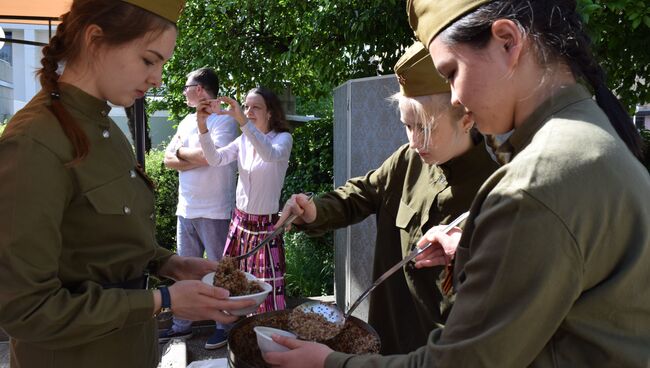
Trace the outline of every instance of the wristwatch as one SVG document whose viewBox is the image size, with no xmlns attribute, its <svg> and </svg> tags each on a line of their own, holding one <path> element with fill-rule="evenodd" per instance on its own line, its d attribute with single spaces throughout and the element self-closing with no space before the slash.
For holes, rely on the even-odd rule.
<svg viewBox="0 0 650 368">
<path fill-rule="evenodd" d="M 171 307 L 171 299 L 169 291 L 165 285 L 159 288 L 161 296 L 161 308 L 159 312 L 155 316 L 158 321 L 164 321 L 168 320 L 172 318 L 173 314 Z"/>
</svg>

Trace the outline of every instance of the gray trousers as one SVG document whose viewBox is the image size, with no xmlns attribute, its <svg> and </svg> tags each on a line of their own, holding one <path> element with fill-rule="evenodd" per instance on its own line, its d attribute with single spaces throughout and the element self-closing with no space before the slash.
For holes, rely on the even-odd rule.
<svg viewBox="0 0 650 368">
<path fill-rule="evenodd" d="M 180 256 L 203 257 L 205 252 L 209 260 L 218 260 L 222 259 L 225 242 L 228 234 L 230 219 L 217 219 L 199 218 L 189 219 L 178 216 L 177 227 L 177 252 Z M 172 328 L 176 332 L 188 331 L 191 327 L 191 321 L 174 318 Z"/>
</svg>

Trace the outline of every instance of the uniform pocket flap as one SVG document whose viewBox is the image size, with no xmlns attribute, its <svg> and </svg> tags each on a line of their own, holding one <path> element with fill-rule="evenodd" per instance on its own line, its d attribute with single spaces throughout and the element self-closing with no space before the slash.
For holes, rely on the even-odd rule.
<svg viewBox="0 0 650 368">
<path fill-rule="evenodd" d="M 85 193 L 85 196 L 97 212 L 101 214 L 112 215 L 119 215 L 130 214 L 133 201 L 134 191 L 129 180 L 134 180 L 129 177 L 125 176 L 93 189 Z"/>
<path fill-rule="evenodd" d="M 396 218 L 396 225 L 398 228 L 405 229 L 408 225 L 411 220 L 417 212 L 411 208 L 401 200 Z"/>
</svg>

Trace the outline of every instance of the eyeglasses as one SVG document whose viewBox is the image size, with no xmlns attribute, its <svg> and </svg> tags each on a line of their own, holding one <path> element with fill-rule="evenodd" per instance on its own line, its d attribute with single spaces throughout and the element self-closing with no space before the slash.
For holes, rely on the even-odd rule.
<svg viewBox="0 0 650 368">
<path fill-rule="evenodd" d="M 187 85 L 183 86 L 183 92 L 186 92 L 188 88 L 196 86 L 198 86 L 198 84 L 190 84 L 192 85 Z"/>
</svg>

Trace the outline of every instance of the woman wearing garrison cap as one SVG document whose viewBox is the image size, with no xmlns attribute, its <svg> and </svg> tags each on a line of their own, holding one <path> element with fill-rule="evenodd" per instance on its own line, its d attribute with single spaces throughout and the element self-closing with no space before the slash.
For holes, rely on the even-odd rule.
<svg viewBox="0 0 650 368">
<path fill-rule="evenodd" d="M 220 311 L 239 308 L 250 303 L 228 302 L 226 290 L 201 283 L 200 277 L 215 269 L 216 263 L 201 259 L 176 256 L 156 243 L 152 183 L 138 167 L 128 140 L 108 115 L 109 105 L 130 106 L 151 87 L 160 85 L 163 63 L 171 57 L 176 39 L 175 23 L 183 4 L 183 0 L 74 0 L 69 11 L 63 15 L 55 35 L 43 50 L 42 67 L 38 72 L 42 89 L 9 123 L 0 140 L 0 326 L 11 338 L 11 367 L 156 367 L 159 359 L 155 316 L 173 314 L 186 319 L 232 322 L 234 318 Z M 147 272 L 177 280 L 173 286 L 154 291 L 145 289 Z M 61 74 L 56 73 L 61 63 L 65 65 Z"/>
<path fill-rule="evenodd" d="M 426 230 L 441 223 L 447 223 L 468 209 L 479 187 L 498 166 L 490 158 L 482 142 L 482 136 L 471 127 L 475 124 L 461 107 L 450 107 L 449 84 L 436 72 L 429 54 L 420 42 L 410 46 L 394 67 L 400 84 L 400 91 L 391 98 L 397 102 L 409 141 L 394 153 L 378 168 L 361 177 L 351 179 L 344 185 L 309 202 L 304 194 L 295 194 L 285 205 L 280 222 L 293 213 L 301 215 L 294 222 L 302 224 L 297 227 L 313 236 L 320 235 L 326 231 L 351 225 L 373 214 L 377 215 L 377 230 L 374 263 L 374 278 L 378 277 L 408 254 Z M 451 307 L 451 293 L 440 286 L 445 277 L 444 264 L 433 267 L 404 267 L 402 271 L 390 277 L 370 295 L 369 322 L 380 335 L 382 353 L 407 353 L 426 343 L 429 332 L 444 323 Z"/>
<path fill-rule="evenodd" d="M 606 87 L 603 71 L 591 55 L 589 43 L 573 1 L 465 0 L 450 1 L 416 0 L 408 2 L 409 20 L 419 39 L 428 47 L 438 71 L 451 82 L 453 105 L 463 105 L 474 118 L 482 134 L 514 133 L 496 150 L 506 161 L 478 191 L 456 253 L 454 273 L 456 300 L 444 328 L 433 331 L 426 346 L 406 355 L 384 356 L 376 355 L 356 356 L 332 352 L 322 345 L 278 338 L 293 351 L 267 355 L 267 361 L 282 367 L 549 367 L 647 367 L 650 361 L 650 199 L 650 176 L 639 160 L 641 152 L 638 135 L 621 105 Z M 446 235 L 430 233 L 421 242 L 451 242 Z"/>
</svg>

